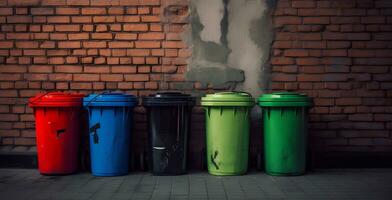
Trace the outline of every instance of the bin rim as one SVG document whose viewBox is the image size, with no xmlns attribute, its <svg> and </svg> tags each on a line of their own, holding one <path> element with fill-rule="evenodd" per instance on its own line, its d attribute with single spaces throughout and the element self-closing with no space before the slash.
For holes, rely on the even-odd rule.
<svg viewBox="0 0 392 200">
<path fill-rule="evenodd" d="M 164 92 L 159 92 L 151 94 L 147 96 L 142 96 L 143 106 L 149 107 L 152 106 L 172 106 L 181 105 L 194 106 L 195 104 L 196 98 L 193 96 L 189 94 L 180 92 L 166 91 L 168 92 L 162 91 Z"/>
<path fill-rule="evenodd" d="M 53 92 L 39 93 L 36 96 L 29 98 L 28 105 L 33 108 L 36 107 L 81 107 L 82 105 L 82 100 L 85 95 L 84 94 L 76 93 L 68 93 L 56 91 Z"/>
<path fill-rule="evenodd" d="M 250 106 L 248 107 L 254 106 L 255 102 L 254 99 L 250 93 L 244 92 L 232 91 L 229 91 L 225 92 L 220 92 L 209 94 L 201 98 L 201 105 L 204 106 Z"/>
<path fill-rule="evenodd" d="M 306 95 L 306 94 L 294 92 L 277 92 L 273 93 L 265 94 L 261 95 L 258 99 L 258 102 L 259 106 L 268 106 L 272 107 L 274 106 L 283 107 L 288 106 L 286 107 L 295 106 L 312 106 L 312 98 Z"/>
<path fill-rule="evenodd" d="M 104 92 L 96 94 L 91 94 L 83 98 L 83 106 L 87 107 L 96 106 L 136 106 L 138 102 L 136 96 L 135 96 L 131 94 L 127 94 L 119 92 Z"/>
</svg>

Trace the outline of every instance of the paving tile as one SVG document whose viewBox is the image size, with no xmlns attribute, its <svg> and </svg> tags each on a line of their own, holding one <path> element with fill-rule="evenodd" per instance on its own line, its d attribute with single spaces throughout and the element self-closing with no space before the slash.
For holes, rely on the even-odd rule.
<svg viewBox="0 0 392 200">
<path fill-rule="evenodd" d="M 262 173 L 252 173 L 242 176 L 222 177 L 210 175 L 204 172 L 197 172 L 179 176 L 153 176 L 148 173 L 133 173 L 126 176 L 114 177 L 94 177 L 87 173 L 83 173 L 67 176 L 42 176 L 35 170 L 13 169 L 0 169 L 0 199 L 20 200 L 18 199 L 47 200 L 57 199 L 64 200 L 97 200 L 101 199 L 118 200 L 152 200 L 188 199 L 192 200 L 211 199 L 215 200 L 253 199 L 299 199 L 303 200 L 310 199 L 314 200 L 335 199 L 362 199 L 389 200 L 392 195 L 392 169 L 365 169 L 359 170 L 339 169 L 315 171 L 304 176 L 292 177 L 275 177 L 266 175 Z"/>
</svg>

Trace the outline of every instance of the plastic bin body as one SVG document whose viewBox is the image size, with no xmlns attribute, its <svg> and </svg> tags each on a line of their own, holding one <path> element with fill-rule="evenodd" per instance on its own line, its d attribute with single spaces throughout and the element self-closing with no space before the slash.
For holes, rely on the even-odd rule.
<svg viewBox="0 0 392 200">
<path fill-rule="evenodd" d="M 248 93 L 221 92 L 223 93 L 212 94 L 202 98 L 202 104 L 206 111 L 206 141 L 207 165 L 209 173 L 215 175 L 240 175 L 247 172 L 248 164 L 249 138 L 250 110 L 254 104 L 253 98 Z"/>
<path fill-rule="evenodd" d="M 265 95 L 259 98 L 259 103 L 263 110 L 264 134 L 264 143 L 265 169 L 266 173 L 272 175 L 300 175 L 305 173 L 306 161 L 307 137 L 307 107 L 311 105 L 311 99 L 304 95 L 290 92 L 282 92 Z"/>
<path fill-rule="evenodd" d="M 130 136 L 132 128 L 133 118 L 133 108 L 137 103 L 136 98 L 131 95 L 126 95 L 119 93 L 110 93 L 106 94 L 96 94 L 90 95 L 84 99 L 84 105 L 88 109 L 89 117 L 90 146 L 91 166 L 91 171 L 94 176 L 116 176 L 128 174 L 129 168 L 130 142 L 131 141 Z"/>
<path fill-rule="evenodd" d="M 187 170 L 187 156 L 188 134 L 190 130 L 191 116 L 192 108 L 195 102 L 195 98 L 189 95 L 180 93 L 167 92 L 165 93 L 157 93 L 143 98 L 143 105 L 147 108 L 149 128 L 149 164 L 153 175 L 174 175 L 185 174 Z"/>
<path fill-rule="evenodd" d="M 70 94 L 54 92 L 43 95 L 38 95 L 30 99 L 29 106 L 33 108 L 36 122 L 36 136 L 38 159 L 38 166 L 40 174 L 51 175 L 71 174 L 77 171 L 79 164 L 79 160 L 80 128 L 80 118 L 83 94 Z"/>
</svg>

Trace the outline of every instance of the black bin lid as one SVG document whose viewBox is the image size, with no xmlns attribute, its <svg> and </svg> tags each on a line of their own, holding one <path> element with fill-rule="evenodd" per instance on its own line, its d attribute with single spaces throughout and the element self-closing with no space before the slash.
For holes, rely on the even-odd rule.
<svg viewBox="0 0 392 200">
<path fill-rule="evenodd" d="M 143 97 L 143 105 L 146 106 L 167 106 L 186 105 L 191 106 L 195 105 L 195 97 L 194 97 L 189 94 L 187 94 L 179 92 L 157 92 L 159 93 L 151 94 L 148 96 Z"/>
</svg>

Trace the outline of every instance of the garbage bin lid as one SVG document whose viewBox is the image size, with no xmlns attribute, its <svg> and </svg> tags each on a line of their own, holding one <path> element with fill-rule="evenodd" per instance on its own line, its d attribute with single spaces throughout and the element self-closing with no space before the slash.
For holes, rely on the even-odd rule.
<svg viewBox="0 0 392 200">
<path fill-rule="evenodd" d="M 133 95 L 129 94 L 125 94 L 118 92 L 103 92 L 105 93 L 95 94 L 91 94 L 84 98 L 83 101 L 83 105 L 87 107 L 90 106 L 135 106 L 137 103 L 137 98 Z"/>
<path fill-rule="evenodd" d="M 250 94 L 246 92 L 219 92 L 217 93 L 211 94 L 207 94 L 206 96 L 201 98 L 201 105 L 204 106 L 253 106 L 254 104 L 254 99 L 251 94 Z"/>
<path fill-rule="evenodd" d="M 146 106 L 167 106 L 184 105 L 193 106 L 195 103 L 195 97 L 194 97 L 189 94 L 187 94 L 179 92 L 157 92 L 159 93 L 151 94 L 148 96 L 143 97 L 143 105 Z"/>
<path fill-rule="evenodd" d="M 75 93 L 52 92 L 51 92 L 47 92 L 49 93 L 41 93 L 29 99 L 29 106 L 32 107 L 78 107 L 82 106 L 82 99 L 84 96 L 83 94 Z"/>
<path fill-rule="evenodd" d="M 265 94 L 263 95 L 258 98 L 259 105 L 262 106 L 280 106 L 278 107 L 285 106 L 311 106 L 312 102 L 312 98 L 304 94 L 302 94 L 294 92 L 275 92 L 277 93 Z"/>
</svg>

